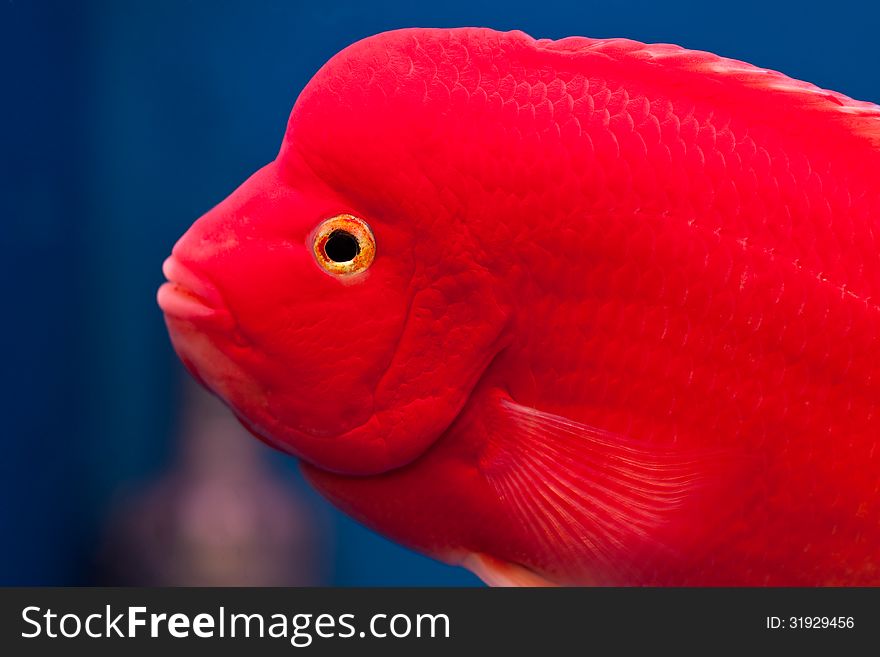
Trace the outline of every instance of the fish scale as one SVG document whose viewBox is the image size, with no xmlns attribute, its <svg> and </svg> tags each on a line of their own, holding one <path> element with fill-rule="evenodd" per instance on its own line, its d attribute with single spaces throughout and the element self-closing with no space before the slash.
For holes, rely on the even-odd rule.
<svg viewBox="0 0 880 657">
<path fill-rule="evenodd" d="M 256 436 L 299 457 L 311 482 L 343 510 L 392 538 L 448 562 L 467 565 L 492 584 L 880 584 L 880 412 L 880 257 L 880 108 L 742 63 L 673 46 L 612 39 L 535 40 L 521 32 L 405 29 L 369 38 L 344 50 L 320 70 L 297 99 L 278 158 L 190 228 L 172 257 L 211 280 L 249 342 L 233 352 L 226 336 L 165 305 L 173 342 L 190 368 L 225 399 Z M 332 277 L 321 271 L 309 244 L 317 224 L 343 212 L 365 220 L 376 237 L 376 261 L 353 276 Z M 236 250 L 209 248 L 241 219 L 245 207 L 254 235 Z"/>
</svg>

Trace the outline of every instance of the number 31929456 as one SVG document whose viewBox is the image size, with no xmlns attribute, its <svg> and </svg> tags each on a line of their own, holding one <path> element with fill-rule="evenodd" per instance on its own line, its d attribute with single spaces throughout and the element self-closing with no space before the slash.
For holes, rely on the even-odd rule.
<svg viewBox="0 0 880 657">
<path fill-rule="evenodd" d="M 787 618 L 783 618 L 776 616 L 768 616 L 766 619 L 766 629 L 850 629 L 854 628 L 854 617 L 850 616 L 838 616 L 834 617 L 818 616 L 794 616 Z"/>
</svg>

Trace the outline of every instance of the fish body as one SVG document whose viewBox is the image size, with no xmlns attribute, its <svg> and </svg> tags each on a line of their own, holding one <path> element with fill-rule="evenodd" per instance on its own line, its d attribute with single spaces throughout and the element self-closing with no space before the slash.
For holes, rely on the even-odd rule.
<svg viewBox="0 0 880 657">
<path fill-rule="evenodd" d="M 340 508 L 393 539 L 501 584 L 776 585 L 880 585 L 880 108 L 755 67 L 702 52 L 616 39 L 536 40 L 522 33 L 467 28 L 401 30 L 371 37 L 342 51 L 319 71 L 296 101 L 279 156 L 198 221 L 175 246 L 159 296 L 175 348 L 191 372 L 225 400 L 255 436 L 302 459 L 308 479 Z M 352 259 L 336 262 L 327 240 L 351 238 L 357 232 Z"/>
</svg>

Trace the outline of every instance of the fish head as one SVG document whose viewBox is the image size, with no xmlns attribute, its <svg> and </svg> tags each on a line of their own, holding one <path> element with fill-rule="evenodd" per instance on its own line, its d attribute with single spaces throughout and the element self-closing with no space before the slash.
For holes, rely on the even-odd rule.
<svg viewBox="0 0 880 657">
<path fill-rule="evenodd" d="M 355 51 L 317 75 L 296 101 L 279 157 L 252 176 L 228 198 L 202 217 L 183 235 L 164 264 L 165 282 L 158 295 L 174 348 L 192 375 L 225 401 L 250 431 L 270 444 L 328 470 L 348 474 L 374 474 L 398 467 L 416 458 L 444 432 L 466 403 L 469 393 L 502 346 L 507 309 L 498 292 L 499 278 L 482 263 L 481 245 L 460 221 L 464 208 L 445 183 L 432 176 L 426 161 L 436 156 L 441 139 L 428 137 L 433 125 L 408 93 L 389 107 L 387 96 L 348 80 L 352 92 L 343 103 L 332 87 L 339 75 L 360 76 L 345 61 L 361 61 L 365 53 Z"/>
</svg>

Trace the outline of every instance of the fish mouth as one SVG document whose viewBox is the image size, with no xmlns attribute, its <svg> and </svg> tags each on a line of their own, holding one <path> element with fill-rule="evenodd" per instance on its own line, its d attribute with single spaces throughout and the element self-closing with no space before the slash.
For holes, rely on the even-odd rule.
<svg viewBox="0 0 880 657">
<path fill-rule="evenodd" d="M 171 255 L 164 261 L 162 271 L 168 281 L 161 285 L 157 293 L 157 302 L 167 318 L 191 323 L 201 328 L 209 328 L 219 330 L 229 330 L 235 326 L 235 322 L 216 287 L 209 283 L 206 278 L 185 265 L 176 256 Z"/>
</svg>

